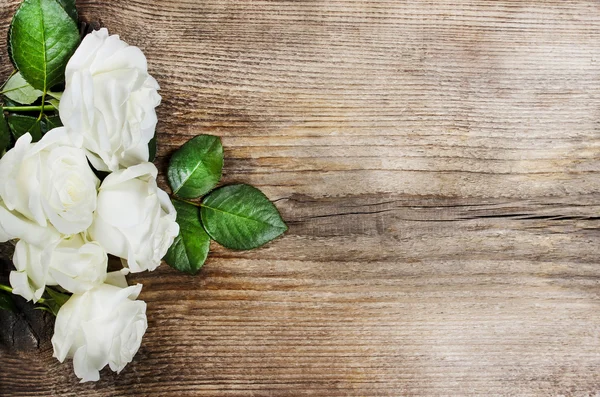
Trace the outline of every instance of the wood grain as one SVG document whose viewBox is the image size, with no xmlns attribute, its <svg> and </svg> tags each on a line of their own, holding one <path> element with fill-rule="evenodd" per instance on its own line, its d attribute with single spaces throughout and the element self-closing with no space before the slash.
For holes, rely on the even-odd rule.
<svg viewBox="0 0 600 397">
<path fill-rule="evenodd" d="M 284 237 L 254 252 L 234 252 L 215 246 L 201 274 L 192 278 L 162 266 L 158 271 L 129 278 L 145 285 L 141 297 L 148 302 L 149 328 L 137 358 L 119 376 L 104 370 L 100 382 L 79 385 L 70 365 L 53 360 L 47 331 L 52 321 L 38 313 L 26 313 L 19 319 L 0 317 L 7 337 L 0 340 L 0 395 L 7 396 L 419 396 L 423 395 L 600 396 L 600 27 L 600 2 L 588 0 L 294 1 L 172 0 L 118 1 L 80 0 L 77 5 L 84 20 L 96 21 L 146 53 L 151 71 L 161 85 L 158 167 L 164 172 L 170 153 L 199 132 L 220 135 L 225 147 L 225 182 L 252 182 L 276 202 L 291 229 Z M 5 37 L 6 28 L 18 2 L 2 0 L 0 37 Z M 2 51 L 2 77 L 11 71 Z"/>
</svg>

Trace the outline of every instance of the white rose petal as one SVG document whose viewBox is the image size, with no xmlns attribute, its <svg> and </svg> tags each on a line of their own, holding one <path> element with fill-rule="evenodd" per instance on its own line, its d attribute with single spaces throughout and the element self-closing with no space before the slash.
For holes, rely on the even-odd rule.
<svg viewBox="0 0 600 397">
<path fill-rule="evenodd" d="M 41 298 L 46 285 L 58 285 L 72 293 L 82 293 L 104 282 L 107 276 L 107 268 L 108 260 L 106 252 L 98 243 L 86 241 L 81 233 L 70 237 L 65 236 L 61 239 L 42 248 L 22 240 L 17 243 L 13 260 L 16 270 L 11 272 L 10 281 L 14 294 L 20 295 L 27 299 L 36 302 Z"/>
<path fill-rule="evenodd" d="M 14 239 L 23 239 L 32 244 L 43 246 L 56 241 L 60 239 L 60 233 L 54 228 L 50 226 L 44 227 L 16 212 L 8 210 L 0 199 L 0 242 L 5 242 Z"/>
<path fill-rule="evenodd" d="M 160 265 L 161 260 L 179 232 L 179 227 L 176 221 L 176 212 L 167 194 L 156 185 L 157 168 L 151 163 L 144 163 L 139 165 L 115 172 L 106 177 L 99 189 L 97 209 L 95 213 L 94 220 L 88 232 L 92 238 L 100 243 L 108 253 L 125 259 L 130 270 L 135 273 L 145 270 L 153 270 Z"/>
<path fill-rule="evenodd" d="M 82 150 L 72 146 L 64 128 L 56 128 L 48 132 L 38 143 L 31 143 L 31 135 L 27 133 L 18 139 L 14 148 L 8 151 L 0 160 L 0 197 L 6 209 L 24 219 L 35 221 L 39 226 L 46 227 L 49 222 L 62 234 L 75 234 L 86 230 L 91 223 L 96 205 L 96 198 L 99 181 L 89 166 L 85 154 Z M 1 227 L 6 231 L 8 227 L 0 216 Z"/>
<path fill-rule="evenodd" d="M 147 328 L 146 303 L 136 299 L 142 288 L 141 284 L 124 288 L 103 283 L 81 295 L 75 294 L 62 306 L 57 315 L 52 343 L 54 348 L 54 355 L 61 363 L 67 358 L 73 358 L 74 372 L 83 382 L 99 380 L 99 371 L 108 364 L 112 371 L 119 372 L 131 361 L 138 350 L 143 336 Z"/>
<path fill-rule="evenodd" d="M 148 161 L 149 157 L 148 145 L 154 134 L 157 121 L 155 107 L 160 104 L 161 98 L 157 92 L 159 86 L 155 79 L 148 74 L 146 58 L 139 48 L 127 44 L 116 35 L 109 36 L 107 29 L 103 28 L 87 35 L 69 61 L 65 70 L 66 84 L 60 103 L 60 117 L 76 145 L 85 149 L 90 161 L 96 169 L 104 171 L 114 171 Z"/>
</svg>

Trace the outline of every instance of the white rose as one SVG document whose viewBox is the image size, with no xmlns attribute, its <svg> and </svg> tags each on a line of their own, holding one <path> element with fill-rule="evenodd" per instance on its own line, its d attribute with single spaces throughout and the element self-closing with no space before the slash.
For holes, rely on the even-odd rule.
<svg viewBox="0 0 600 397">
<path fill-rule="evenodd" d="M 83 151 L 70 145 L 68 137 L 64 128 L 55 128 L 47 133 L 39 142 L 31 143 L 31 135 L 27 133 L 18 139 L 13 149 L 9 150 L 0 160 L 0 196 L 7 210 L 17 213 L 45 228 L 48 222 L 54 226 L 58 232 L 65 234 L 74 234 L 84 231 L 90 226 L 96 206 L 96 199 L 99 182 L 89 165 Z"/>
<path fill-rule="evenodd" d="M 99 371 L 108 364 L 112 371 L 119 372 L 131 361 L 138 350 L 143 336 L 147 328 L 146 303 L 136 299 L 142 288 L 141 284 L 124 288 L 107 284 L 102 284 L 80 295 L 74 294 L 60 309 L 56 318 L 54 333 L 52 340 L 55 356 L 61 363 L 67 358 L 73 358 L 74 373 L 84 382 L 99 380 Z"/>
<path fill-rule="evenodd" d="M 161 260 L 179 232 L 179 227 L 176 221 L 176 212 L 167 194 L 156 185 L 157 168 L 151 163 L 143 163 L 132 167 L 115 172 L 107 176 L 100 187 L 98 197 L 98 203 L 93 222 L 88 232 L 93 239 L 97 241 L 111 254 L 127 260 L 127 265 L 132 272 L 139 272 L 145 270 L 153 270 L 160 265 Z"/>
<path fill-rule="evenodd" d="M 0 242 L 4 242 L 15 239 L 23 239 L 32 244 L 43 246 L 58 240 L 60 238 L 60 234 L 57 230 L 50 226 L 44 227 L 16 212 L 8 210 L 0 199 Z"/>
<path fill-rule="evenodd" d="M 159 86 L 155 79 L 148 74 L 146 58 L 139 48 L 127 44 L 116 35 L 109 36 L 107 29 L 103 28 L 87 35 L 67 64 L 65 74 L 66 81 L 65 90 L 61 98 L 59 110 L 60 117 L 76 145 L 85 149 L 91 162 L 96 169 L 104 171 L 114 171 L 147 161 L 149 157 L 148 143 L 154 136 L 157 118 L 154 108 L 160 104 L 161 98 L 157 92 Z"/>
<path fill-rule="evenodd" d="M 78 234 L 68 237 L 64 237 L 56 243 L 51 243 L 42 249 L 21 239 L 16 245 L 13 260 L 16 270 L 10 273 L 10 281 L 14 294 L 20 295 L 29 300 L 38 301 L 44 292 L 46 285 L 58 285 L 72 293 L 82 293 L 105 282 L 107 272 L 107 255 L 103 248 L 96 242 L 87 242 L 82 234 Z"/>
</svg>

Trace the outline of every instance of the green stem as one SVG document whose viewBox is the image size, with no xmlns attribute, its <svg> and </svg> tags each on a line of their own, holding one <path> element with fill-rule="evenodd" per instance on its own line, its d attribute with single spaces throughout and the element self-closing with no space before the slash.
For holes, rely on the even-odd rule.
<svg viewBox="0 0 600 397">
<path fill-rule="evenodd" d="M 3 110 L 8 111 L 41 111 L 39 112 L 48 111 L 54 111 L 57 109 L 52 105 L 45 105 L 43 106 L 15 106 L 3 107 Z"/>
<path fill-rule="evenodd" d="M 40 121 L 44 113 L 44 106 L 41 106 L 39 115 L 37 119 L 38 123 Z M 42 95 L 41 101 L 42 105 L 45 103 L 46 94 L 46 90 L 45 89 Z"/>
</svg>

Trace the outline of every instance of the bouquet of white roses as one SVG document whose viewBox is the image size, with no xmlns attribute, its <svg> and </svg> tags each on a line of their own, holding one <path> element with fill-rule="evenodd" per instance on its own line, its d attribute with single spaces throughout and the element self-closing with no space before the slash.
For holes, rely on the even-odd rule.
<svg viewBox="0 0 600 397">
<path fill-rule="evenodd" d="M 244 184 L 230 185 L 213 190 L 219 182 L 223 165 L 223 150 L 219 137 L 201 135 L 191 140 L 172 156 L 168 171 L 171 196 L 157 186 L 157 169 L 151 162 L 156 150 L 155 131 L 157 123 L 155 108 L 160 104 L 159 84 L 148 72 L 146 58 L 139 48 L 129 45 L 105 29 L 93 31 L 80 40 L 77 12 L 73 0 L 24 0 L 15 14 L 10 27 L 8 49 L 16 70 L 2 87 L 3 105 L 0 111 L 0 242 L 12 241 L 15 245 L 14 269 L 10 274 L 10 287 L 0 284 L 0 309 L 15 309 L 9 291 L 56 315 L 53 339 L 54 355 L 60 362 L 72 357 L 76 375 L 84 381 L 98 380 L 100 370 L 107 365 L 118 373 L 131 361 L 138 350 L 147 327 L 146 303 L 137 299 L 143 285 L 127 286 L 126 274 L 157 269 L 163 258 L 174 268 L 191 273 L 197 272 L 207 259 L 211 238 L 232 249 L 253 249 L 282 234 L 287 228 L 276 209 L 259 190 Z M 123 269 L 113 272 L 108 272 L 108 254 L 122 259 Z"/>
</svg>

